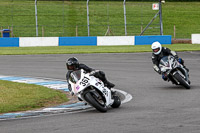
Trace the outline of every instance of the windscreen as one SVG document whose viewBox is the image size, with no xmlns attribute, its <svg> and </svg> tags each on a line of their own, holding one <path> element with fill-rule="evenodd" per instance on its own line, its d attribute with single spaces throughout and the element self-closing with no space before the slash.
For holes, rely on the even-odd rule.
<svg viewBox="0 0 200 133">
<path fill-rule="evenodd" d="M 70 74 L 70 78 L 69 78 L 71 82 L 75 83 L 79 81 L 81 77 L 81 70 L 76 70 L 78 71 L 74 71 Z"/>
<path fill-rule="evenodd" d="M 168 56 L 164 56 L 166 57 L 163 57 L 160 61 L 159 65 L 167 66 L 168 65 L 167 61 L 168 63 Z"/>
</svg>

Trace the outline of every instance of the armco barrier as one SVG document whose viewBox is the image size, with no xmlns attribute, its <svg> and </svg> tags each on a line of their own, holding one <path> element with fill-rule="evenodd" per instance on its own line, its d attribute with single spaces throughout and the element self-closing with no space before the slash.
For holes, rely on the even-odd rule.
<svg viewBox="0 0 200 133">
<path fill-rule="evenodd" d="M 135 36 L 135 45 L 150 45 L 154 42 L 157 41 L 161 43 L 162 44 L 171 44 L 171 35 L 165 35 L 161 36 Z"/>
<path fill-rule="evenodd" d="M 97 37 L 59 37 L 59 46 L 96 46 L 97 44 Z"/>
<path fill-rule="evenodd" d="M 192 34 L 192 38 L 191 36 L 192 40 L 192 44 L 200 44 L 200 34 Z"/>
<path fill-rule="evenodd" d="M 0 47 L 25 47 L 44 46 L 96 46 L 115 45 L 151 45 L 153 42 L 158 41 L 162 44 L 171 44 L 171 36 L 99 36 L 97 37 L 29 37 L 9 38 L 0 38 Z"/>
<path fill-rule="evenodd" d="M 19 47 L 19 38 L 0 38 L 0 47 Z"/>
</svg>

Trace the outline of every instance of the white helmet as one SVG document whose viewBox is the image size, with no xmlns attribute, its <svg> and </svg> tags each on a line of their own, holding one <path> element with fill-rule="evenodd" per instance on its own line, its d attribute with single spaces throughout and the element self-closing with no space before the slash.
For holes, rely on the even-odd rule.
<svg viewBox="0 0 200 133">
<path fill-rule="evenodd" d="M 152 43 L 151 47 L 153 51 L 154 54 L 156 55 L 160 54 L 160 53 L 162 49 L 162 48 L 161 44 L 157 41 L 153 43 Z"/>
</svg>

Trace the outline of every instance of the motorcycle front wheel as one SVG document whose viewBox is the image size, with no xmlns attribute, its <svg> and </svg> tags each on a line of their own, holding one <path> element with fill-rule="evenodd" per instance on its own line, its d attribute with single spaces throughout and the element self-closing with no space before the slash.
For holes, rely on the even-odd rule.
<svg viewBox="0 0 200 133">
<path fill-rule="evenodd" d="M 188 82 L 184 80 L 179 74 L 180 73 L 176 73 L 174 76 L 180 83 L 182 85 L 187 89 L 190 89 L 190 87 L 189 83 L 186 83 Z"/>
<path fill-rule="evenodd" d="M 91 92 L 89 92 L 85 94 L 85 100 L 95 108 L 99 111 L 102 112 L 107 112 L 108 109 L 106 105 L 104 104 L 106 103 L 102 104 L 102 101 L 100 101 L 96 98 L 95 97 Z"/>
</svg>

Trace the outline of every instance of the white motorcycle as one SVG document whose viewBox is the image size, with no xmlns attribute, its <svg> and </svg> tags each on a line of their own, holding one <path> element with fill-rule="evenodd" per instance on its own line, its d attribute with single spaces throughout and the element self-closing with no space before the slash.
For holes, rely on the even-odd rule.
<svg viewBox="0 0 200 133">
<path fill-rule="evenodd" d="M 107 112 L 109 106 L 110 106 L 114 108 L 118 108 L 121 104 L 121 101 L 119 97 L 120 96 L 114 95 L 112 97 L 111 90 L 107 88 L 101 80 L 93 76 L 89 73 L 87 73 L 82 69 L 80 70 L 78 70 L 71 73 L 69 78 L 69 82 L 72 88 L 72 92 L 82 100 L 89 104 L 101 112 Z"/>
<path fill-rule="evenodd" d="M 190 89 L 190 84 L 189 75 L 187 71 L 183 66 L 183 65 L 178 62 L 179 61 L 172 56 L 170 55 L 168 56 L 164 56 L 160 61 L 159 66 L 161 70 L 162 74 L 163 74 L 168 77 L 168 82 L 169 80 L 173 83 L 177 85 L 181 85 L 185 87 L 186 89 Z"/>
</svg>

